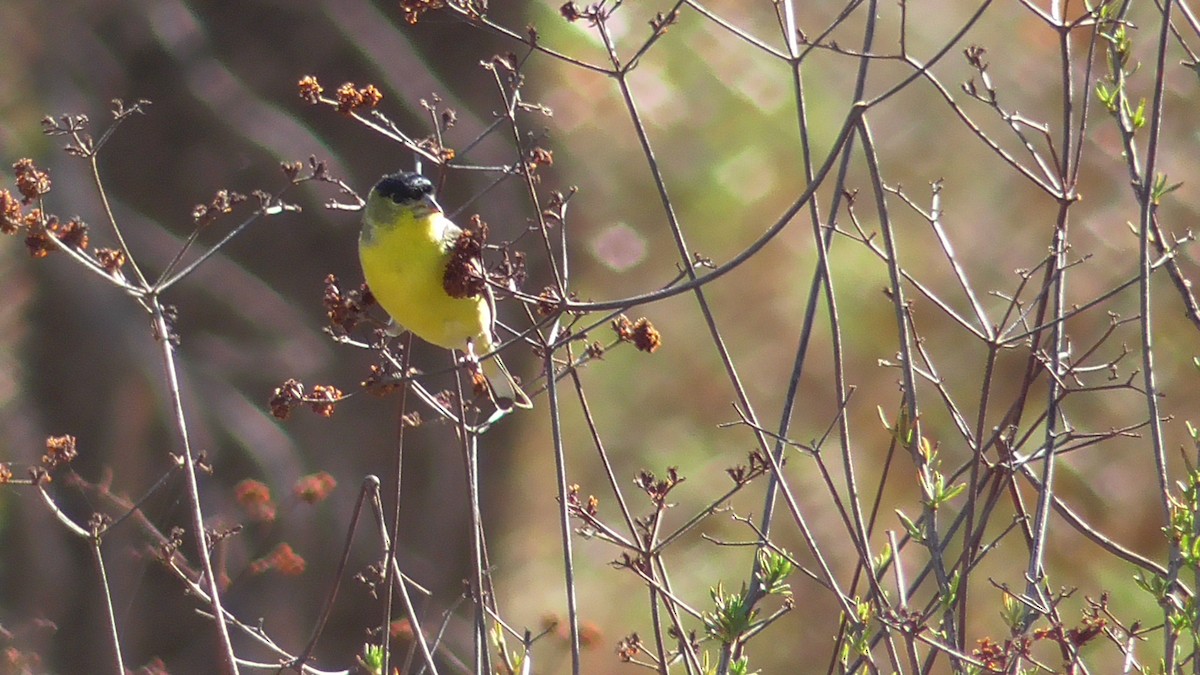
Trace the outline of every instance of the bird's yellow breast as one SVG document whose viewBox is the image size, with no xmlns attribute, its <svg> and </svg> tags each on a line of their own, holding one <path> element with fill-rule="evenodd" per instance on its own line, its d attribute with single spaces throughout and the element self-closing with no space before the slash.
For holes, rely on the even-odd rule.
<svg viewBox="0 0 1200 675">
<path fill-rule="evenodd" d="M 391 203 L 369 204 L 359 244 L 360 261 L 366 281 L 378 302 L 398 324 L 428 342 L 444 348 L 463 350 L 470 339 L 477 355 L 492 351 L 490 308 L 485 298 L 451 298 L 444 290 L 443 281 L 450 254 L 445 241 L 447 230 L 457 229 L 438 212 L 416 215 L 411 210 L 393 209 Z"/>
</svg>

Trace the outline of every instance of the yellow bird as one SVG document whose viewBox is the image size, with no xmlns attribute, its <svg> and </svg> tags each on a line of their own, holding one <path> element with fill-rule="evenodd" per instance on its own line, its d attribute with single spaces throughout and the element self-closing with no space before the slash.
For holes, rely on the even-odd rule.
<svg viewBox="0 0 1200 675">
<path fill-rule="evenodd" d="M 433 183 L 418 173 L 400 172 L 384 176 L 374 187 L 367 198 L 359 242 L 360 263 L 367 283 L 375 298 L 396 323 L 429 343 L 451 350 L 461 350 L 483 357 L 495 351 L 494 326 L 496 315 L 494 298 L 489 287 L 473 297 L 454 297 L 445 290 L 446 271 L 463 231 L 445 216 L 433 196 Z M 496 354 L 481 360 L 480 364 L 496 407 L 505 412 L 513 407 L 529 408 L 533 405 Z"/>
</svg>

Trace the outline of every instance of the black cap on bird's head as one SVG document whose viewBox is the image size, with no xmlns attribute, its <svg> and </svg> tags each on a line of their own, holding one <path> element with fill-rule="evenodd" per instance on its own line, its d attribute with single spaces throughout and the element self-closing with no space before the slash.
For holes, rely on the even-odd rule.
<svg viewBox="0 0 1200 675">
<path fill-rule="evenodd" d="M 376 185 L 373 190 L 381 196 L 388 199 L 397 204 L 410 204 L 414 202 L 423 201 L 427 198 L 432 199 L 433 185 L 429 179 L 419 173 L 409 172 L 399 172 L 384 176 Z"/>
</svg>

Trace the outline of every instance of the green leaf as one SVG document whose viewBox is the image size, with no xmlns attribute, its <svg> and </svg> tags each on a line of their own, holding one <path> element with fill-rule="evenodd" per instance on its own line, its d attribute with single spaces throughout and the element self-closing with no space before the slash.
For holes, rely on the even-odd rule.
<svg viewBox="0 0 1200 675">
<path fill-rule="evenodd" d="M 896 508 L 895 512 L 901 521 L 908 534 L 914 541 L 921 542 L 924 540 L 920 530 L 914 522 L 900 510 Z"/>
</svg>

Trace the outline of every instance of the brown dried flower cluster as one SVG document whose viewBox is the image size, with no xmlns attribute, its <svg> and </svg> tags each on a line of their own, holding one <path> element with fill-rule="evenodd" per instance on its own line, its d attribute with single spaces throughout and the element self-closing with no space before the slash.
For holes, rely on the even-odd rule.
<svg viewBox="0 0 1200 675">
<path fill-rule="evenodd" d="M 600 646 L 604 639 L 604 634 L 602 630 L 596 623 L 589 621 L 585 621 L 580 625 L 579 632 L 579 638 L 581 646 L 585 649 L 594 649 Z"/>
<path fill-rule="evenodd" d="M 293 379 L 288 379 L 279 387 L 275 389 L 271 398 L 268 403 L 273 416 L 281 420 L 287 420 L 292 410 L 302 403 L 304 392 L 303 384 Z"/>
<path fill-rule="evenodd" d="M 373 84 L 369 84 L 365 87 L 356 90 L 354 83 L 346 82 L 336 90 L 337 110 L 345 115 L 361 108 L 375 108 L 383 98 L 382 94 Z"/>
<path fill-rule="evenodd" d="M 637 349 L 651 354 L 661 347 L 662 341 L 661 335 L 647 318 L 640 318 L 635 322 L 631 322 L 626 316 L 622 315 L 613 321 L 612 325 L 620 340 L 634 344 Z"/>
<path fill-rule="evenodd" d="M 259 481 L 251 479 L 244 479 L 235 486 L 235 497 L 238 504 L 252 520 L 263 522 L 272 522 L 276 516 L 276 506 L 272 499 L 269 487 L 265 484 Z"/>
<path fill-rule="evenodd" d="M 667 467 L 667 478 L 657 479 L 653 473 L 647 470 L 640 470 L 635 478 L 635 484 L 647 494 L 653 502 L 661 506 L 666 503 L 666 498 L 673 489 L 687 479 L 680 475 L 676 467 Z"/>
<path fill-rule="evenodd" d="M 47 471 L 52 472 L 74 460 L 78 454 L 76 437 L 69 435 L 47 437 L 46 443 L 46 452 L 40 461 Z"/>
<path fill-rule="evenodd" d="M 315 385 L 311 394 L 306 398 L 306 402 L 310 404 L 315 413 L 324 417 L 331 417 L 334 411 L 335 404 L 343 398 L 343 392 L 337 388 L 329 385 Z"/>
<path fill-rule="evenodd" d="M 45 258 L 51 253 L 57 250 L 51 238 L 56 237 L 59 229 L 59 222 L 57 216 L 51 215 L 44 217 L 40 209 L 33 209 L 25 217 L 25 224 L 27 228 L 25 243 L 30 256 L 36 259 Z"/>
<path fill-rule="evenodd" d="M 582 500 L 580 496 L 580 486 L 577 484 L 573 484 L 568 487 L 568 493 L 567 497 L 569 510 L 579 517 L 586 515 L 595 518 L 598 514 L 599 499 L 593 495 L 589 495 L 586 501 Z"/>
<path fill-rule="evenodd" d="M 302 99 L 311 104 L 315 104 L 320 103 L 320 99 L 324 89 L 314 76 L 309 75 L 303 77 L 298 83 L 299 94 Z"/>
<path fill-rule="evenodd" d="M 280 163 L 280 168 L 290 181 L 294 183 L 299 182 L 299 178 L 304 167 L 303 162 L 296 160 L 298 161 L 284 161 Z"/>
<path fill-rule="evenodd" d="M 196 205 L 192 211 L 193 220 L 199 228 L 209 224 L 221 216 L 232 212 L 235 207 L 248 199 L 245 195 L 222 189 L 216 193 L 210 203 Z"/>
<path fill-rule="evenodd" d="M 41 655 L 30 649 L 22 650 L 15 646 L 9 645 L 0 650 L 0 672 L 9 673 L 43 672 L 44 668 Z M 55 626 L 50 623 L 50 627 Z"/>
<path fill-rule="evenodd" d="M 605 351 L 605 346 L 598 342 L 592 342 L 587 346 L 586 352 L 589 358 L 594 359 L 602 359 Z"/>
<path fill-rule="evenodd" d="M 261 574 L 273 569 L 286 576 L 297 576 L 303 573 L 306 567 L 306 561 L 295 552 L 288 543 L 280 543 L 270 554 L 252 562 L 249 567 L 249 571 L 253 574 Z"/>
<path fill-rule="evenodd" d="M 31 159 L 23 158 L 14 163 L 12 167 L 15 174 L 18 191 L 22 194 L 24 203 L 28 204 L 47 194 L 51 187 L 51 181 L 48 173 L 37 168 Z"/>
<path fill-rule="evenodd" d="M 32 208 L 26 213 L 22 207 L 38 199 L 50 191 L 51 182 L 48 173 L 39 169 L 28 159 L 20 159 L 13 166 L 17 189 L 23 198 L 18 198 L 8 190 L 0 190 L 0 233 L 13 235 L 24 230 L 26 247 L 32 257 L 43 258 L 58 249 L 55 239 L 63 245 L 75 249 L 85 249 L 89 246 L 88 227 L 80 218 L 74 217 L 64 224 L 54 215 L 45 213 L 39 208 Z"/>
<path fill-rule="evenodd" d="M 411 25 L 417 24 L 424 13 L 445 7 L 445 0 L 401 0 L 400 4 L 404 20 Z"/>
<path fill-rule="evenodd" d="M 416 141 L 418 147 L 439 158 L 439 164 L 448 163 L 457 157 L 456 151 L 452 148 L 442 145 L 437 136 L 430 136 Z"/>
<path fill-rule="evenodd" d="M 7 463 L 0 463 L 0 484 L 5 484 L 10 482 L 13 477 L 13 473 L 9 464 Z"/>
<path fill-rule="evenodd" d="M 360 384 L 364 390 L 381 397 L 391 394 L 401 386 L 401 381 L 399 375 L 393 372 L 385 365 L 376 364 L 370 366 L 368 375 Z"/>
<path fill-rule="evenodd" d="M 347 82 L 338 87 L 335 93 L 336 107 L 339 112 L 347 115 L 361 108 L 374 108 L 383 100 L 383 95 L 375 85 L 369 84 L 359 89 L 352 82 Z M 328 101 L 323 98 L 324 89 L 315 76 L 306 75 L 297 82 L 299 96 L 309 104 L 317 104 Z M 284 164 L 285 173 L 289 171 L 289 166 Z"/>
<path fill-rule="evenodd" d="M 542 167 L 548 167 L 553 165 L 553 151 L 539 147 L 535 147 L 529 153 L 528 163 L 532 171 Z"/>
<path fill-rule="evenodd" d="M 53 238 L 59 240 L 63 245 L 85 249 L 89 243 L 86 224 L 76 217 L 64 224 L 54 215 L 43 215 L 40 209 L 34 209 L 24 216 L 24 222 L 27 232 L 25 242 L 27 250 L 33 258 L 43 258 L 58 250 Z"/>
<path fill-rule="evenodd" d="M 611 14 L 612 8 L 606 7 L 606 1 L 585 3 L 582 8 L 573 1 L 569 1 L 559 7 L 559 13 L 566 21 L 571 22 L 582 20 L 588 21 L 590 25 L 594 26 L 607 19 Z"/>
<path fill-rule="evenodd" d="M 324 471 L 304 476 L 297 480 L 293 487 L 293 492 L 297 498 L 309 504 L 316 504 L 326 499 L 336 486 L 337 482 L 332 475 Z"/>
<path fill-rule="evenodd" d="M 624 638 L 618 643 L 617 652 L 619 659 L 623 662 L 630 662 L 643 650 L 643 644 L 639 635 L 635 632 Z"/>
<path fill-rule="evenodd" d="M 11 235 L 16 233 L 25 225 L 23 211 L 21 202 L 7 190 L 0 190 L 0 233 Z"/>
<path fill-rule="evenodd" d="M 569 627 L 560 615 L 552 612 L 546 612 L 540 618 L 539 623 L 540 627 L 545 633 L 554 635 L 558 640 L 565 641 L 570 639 Z M 603 639 L 603 631 L 592 621 L 582 621 L 579 626 L 579 634 L 580 646 L 587 649 L 592 649 L 598 646 Z"/>
<path fill-rule="evenodd" d="M 335 405 L 344 398 L 343 392 L 335 387 L 327 385 L 314 385 L 311 394 L 305 394 L 305 389 L 302 383 L 294 379 L 289 379 L 276 389 L 268 403 L 272 413 L 278 419 L 285 420 L 289 417 L 292 409 L 301 405 L 309 405 L 315 413 L 324 417 L 331 417 L 334 411 Z"/>
<path fill-rule="evenodd" d="M 567 22 L 576 22 L 584 16 L 573 1 L 568 1 L 561 6 L 559 10 L 561 15 Z"/>
<path fill-rule="evenodd" d="M 453 298 L 472 298 L 481 296 L 486 290 L 486 280 L 483 274 L 481 259 L 484 236 L 472 230 L 464 230 L 461 236 L 455 242 L 443 278 L 443 289 Z M 481 234 L 487 230 L 480 230 Z"/>
<path fill-rule="evenodd" d="M 325 278 L 325 288 L 323 298 L 323 303 L 331 324 L 348 332 L 354 329 L 357 324 L 365 318 L 367 309 L 375 304 L 375 299 L 365 283 L 361 285 L 359 289 L 343 292 L 335 275 L 331 274 Z"/>
<path fill-rule="evenodd" d="M 648 22 L 655 34 L 662 34 L 667 32 L 668 28 L 678 22 L 679 16 L 678 11 L 673 11 L 668 14 L 661 12 L 657 12 L 655 17 Z"/>
<path fill-rule="evenodd" d="M 61 225 L 56 233 L 60 241 L 69 247 L 81 249 L 87 249 L 89 244 L 88 231 L 88 226 L 77 216 L 70 219 L 65 225 Z"/>
<path fill-rule="evenodd" d="M 125 252 L 119 249 L 105 248 L 95 249 L 95 255 L 98 262 L 105 271 L 114 275 L 127 263 Z"/>
<path fill-rule="evenodd" d="M 768 471 L 768 465 L 765 457 L 760 451 L 751 451 L 748 455 L 748 466 L 740 464 L 726 469 L 726 472 L 735 483 L 739 485 L 743 485 L 764 474 Z"/>
</svg>

